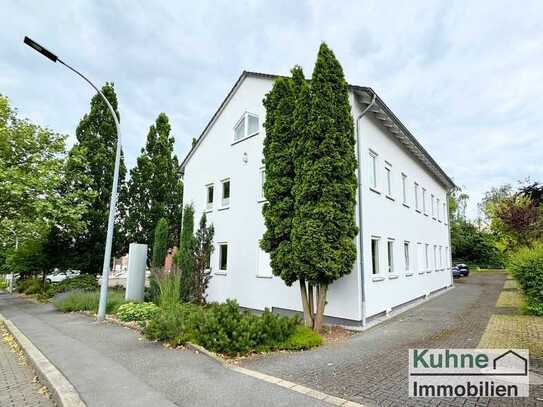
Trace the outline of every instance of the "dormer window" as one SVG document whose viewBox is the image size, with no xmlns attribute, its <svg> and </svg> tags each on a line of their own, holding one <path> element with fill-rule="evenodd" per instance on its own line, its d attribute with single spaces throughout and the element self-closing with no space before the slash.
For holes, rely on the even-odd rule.
<svg viewBox="0 0 543 407">
<path fill-rule="evenodd" d="M 234 128 L 234 142 L 236 142 L 252 136 L 258 134 L 259 130 L 259 121 L 258 116 L 247 112 L 245 112 Z"/>
</svg>

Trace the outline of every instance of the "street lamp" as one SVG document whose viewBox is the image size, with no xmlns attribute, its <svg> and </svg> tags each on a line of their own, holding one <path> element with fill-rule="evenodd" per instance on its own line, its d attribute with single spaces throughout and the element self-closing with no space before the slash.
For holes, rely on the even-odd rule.
<svg viewBox="0 0 543 407">
<path fill-rule="evenodd" d="M 108 107 L 112 115 L 115 122 L 117 135 L 117 141 L 114 172 L 111 196 L 110 204 L 106 243 L 104 257 L 99 306 L 97 318 L 99 322 L 105 319 L 108 289 L 108 283 L 110 267 L 112 246 L 114 223 L 116 209 L 119 172 L 120 165 L 121 143 L 121 134 L 119 122 L 115 111 L 105 96 L 89 79 L 60 59 L 54 54 L 31 39 L 26 35 L 23 42 L 47 58 L 54 62 L 59 62 L 63 65 L 86 81 L 102 98 Z"/>
</svg>

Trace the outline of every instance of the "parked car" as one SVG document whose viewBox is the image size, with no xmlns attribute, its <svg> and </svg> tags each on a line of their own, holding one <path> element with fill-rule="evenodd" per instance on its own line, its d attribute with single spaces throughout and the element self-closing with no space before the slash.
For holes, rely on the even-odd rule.
<svg viewBox="0 0 543 407">
<path fill-rule="evenodd" d="M 467 277 L 469 274 L 469 267 L 465 264 L 457 264 L 456 266 L 459 270 L 461 275 Z"/>
<path fill-rule="evenodd" d="M 68 278 L 70 278 L 80 275 L 79 271 L 72 270 L 69 270 L 65 271 L 56 271 L 51 274 L 46 275 L 46 281 L 49 283 L 58 283 Z"/>
<path fill-rule="evenodd" d="M 460 278 L 462 275 L 460 270 L 457 266 L 453 266 L 452 269 L 451 268 L 453 278 Z"/>
</svg>

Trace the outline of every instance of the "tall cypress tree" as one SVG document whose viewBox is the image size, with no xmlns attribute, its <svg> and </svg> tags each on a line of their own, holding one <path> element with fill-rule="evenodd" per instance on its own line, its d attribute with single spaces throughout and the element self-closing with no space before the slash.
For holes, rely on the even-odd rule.
<svg viewBox="0 0 543 407">
<path fill-rule="evenodd" d="M 186 205 L 183 212 L 182 227 L 180 239 L 180 247 L 177 258 L 177 263 L 181 272 L 181 299 L 186 302 L 191 301 L 193 296 L 193 283 L 194 265 L 195 261 L 194 256 L 196 245 L 194 234 L 194 209 L 192 205 Z"/>
<path fill-rule="evenodd" d="M 356 247 L 354 240 L 358 231 L 355 220 L 355 214 L 357 179 L 356 175 L 357 161 L 355 151 L 354 127 L 349 100 L 349 91 L 342 68 L 332 51 L 323 43 L 320 47 L 311 82 L 311 89 L 309 121 L 300 136 L 296 160 L 295 209 L 291 239 L 300 274 L 309 284 L 317 287 L 317 305 L 314 327 L 315 331 L 321 329 L 328 285 L 345 275 L 350 273 L 356 257 Z"/>
<path fill-rule="evenodd" d="M 100 273 L 102 269 L 110 202 L 117 141 L 117 135 L 114 119 L 102 98 L 97 94 L 91 99 L 90 112 L 82 118 L 76 131 L 77 142 L 71 150 L 68 158 L 66 179 L 69 187 L 93 193 L 94 197 L 91 201 L 82 217 L 85 227 L 85 231 L 74 237 L 73 258 L 75 262 L 72 267 L 80 269 L 84 273 Z M 125 250 L 125 240 L 121 238 L 119 222 L 122 217 L 122 212 L 118 211 L 115 227 L 114 242 L 114 252 L 118 253 Z M 116 112 L 119 119 L 117 97 L 112 83 L 107 83 L 101 90 Z M 126 170 L 122 156 L 119 177 L 119 202 L 123 199 L 122 193 Z"/>
<path fill-rule="evenodd" d="M 153 269 L 160 269 L 164 265 L 164 261 L 166 257 L 168 250 L 168 224 L 167 219 L 161 218 L 158 222 L 154 232 L 154 241 L 153 248 L 151 265 Z"/>
<path fill-rule="evenodd" d="M 169 224 L 168 243 L 170 247 L 176 244 L 179 236 L 182 211 L 182 204 L 183 184 L 180 177 L 180 168 L 177 157 L 174 153 L 174 138 L 170 136 L 171 127 L 167 115 L 161 112 L 149 130 L 145 147 L 142 149 L 136 165 L 130 172 L 130 180 L 128 181 L 126 199 L 124 203 L 127 214 L 125 226 L 129 241 L 148 244 L 149 250 L 154 244 L 154 230 L 160 218 L 165 218 Z"/>
</svg>

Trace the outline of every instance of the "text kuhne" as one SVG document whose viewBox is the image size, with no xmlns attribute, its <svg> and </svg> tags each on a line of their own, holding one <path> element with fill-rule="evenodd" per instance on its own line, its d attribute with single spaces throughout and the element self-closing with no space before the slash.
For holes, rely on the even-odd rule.
<svg viewBox="0 0 543 407">
<path fill-rule="evenodd" d="M 465 383 L 456 385 L 450 385 L 441 384 L 437 385 L 433 384 L 420 384 L 414 380 L 412 390 L 414 397 L 519 397 L 519 390 L 517 385 L 510 385 L 496 384 L 492 381 L 481 381 L 477 384 L 474 384 L 469 381 Z"/>
<path fill-rule="evenodd" d="M 490 360 L 486 354 L 460 353 L 452 352 L 447 349 L 444 353 L 432 353 L 428 355 L 428 349 L 415 349 L 414 351 L 413 358 L 414 368 L 481 368 L 479 369 L 487 368 Z"/>
</svg>

